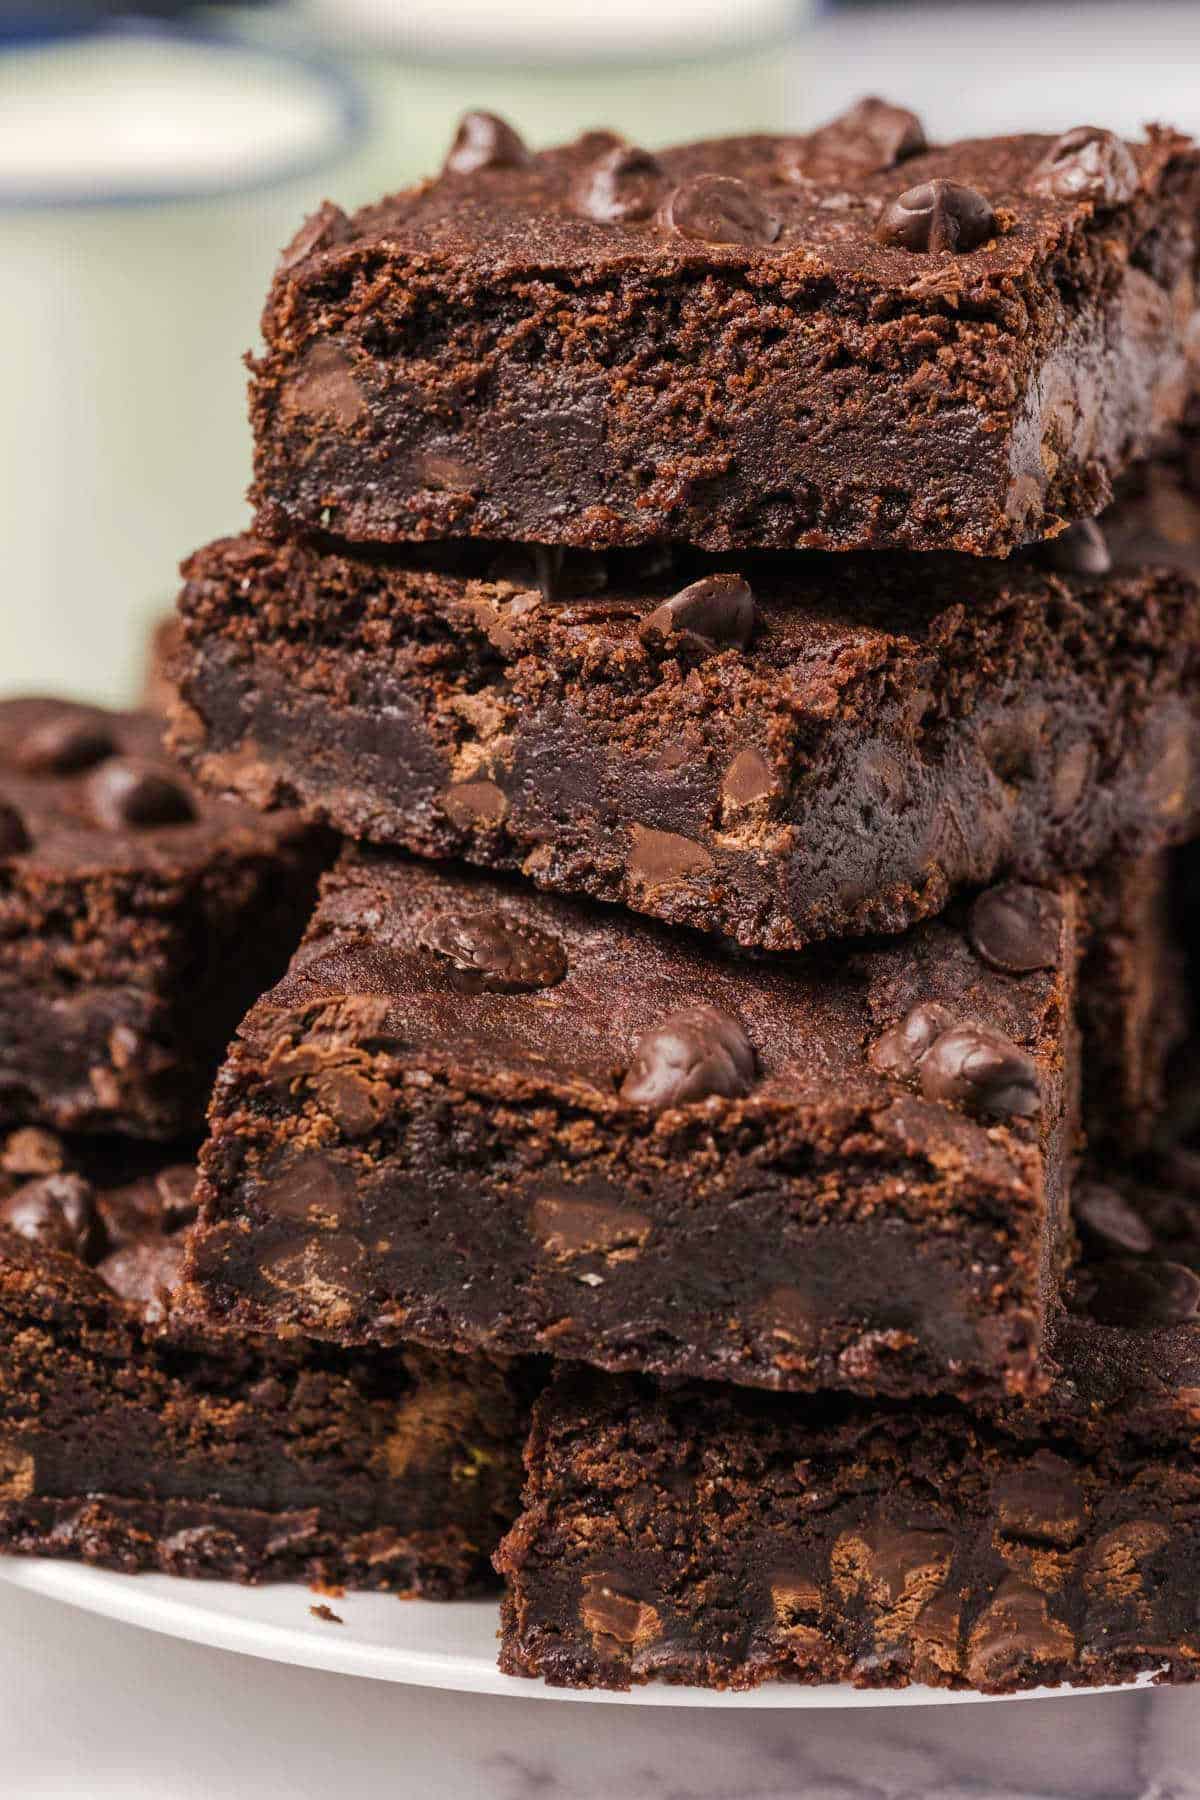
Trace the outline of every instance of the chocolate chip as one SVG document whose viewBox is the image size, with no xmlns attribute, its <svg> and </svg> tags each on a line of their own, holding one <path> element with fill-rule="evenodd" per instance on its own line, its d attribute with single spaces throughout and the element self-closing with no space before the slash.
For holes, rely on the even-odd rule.
<svg viewBox="0 0 1200 1800">
<path fill-rule="evenodd" d="M 1072 1213 L 1091 1253 L 1143 1255 L 1153 1247 L 1153 1237 L 1148 1225 L 1118 1190 L 1100 1182 L 1088 1181 L 1077 1185 L 1072 1196 Z"/>
<path fill-rule="evenodd" d="M 24 1184 L 0 1203 L 0 1225 L 41 1247 L 88 1258 L 97 1250 L 97 1222 L 91 1185 L 78 1174 L 56 1172 Z"/>
<path fill-rule="evenodd" d="M 564 947 L 557 938 L 530 925 L 513 920 L 485 916 L 461 917 L 446 915 L 434 920 L 420 937 L 423 947 L 449 962 L 462 990 L 470 992 L 529 992 L 553 986 L 565 979 L 568 966 Z"/>
<path fill-rule="evenodd" d="M 452 145 L 443 165 L 443 172 L 466 174 L 491 167 L 520 167 L 530 160 L 529 153 L 523 141 L 516 131 L 497 115 L 482 111 L 472 111 L 465 114 L 460 122 Z"/>
<path fill-rule="evenodd" d="M 980 245 L 995 232 L 996 220 L 990 203 L 978 191 L 947 180 L 935 179 L 906 190 L 886 207 L 875 228 L 875 236 L 881 243 L 915 252 L 966 252 Z"/>
<path fill-rule="evenodd" d="M 734 574 L 715 574 L 696 581 L 661 604 L 643 620 L 638 629 L 639 638 L 646 644 L 664 643 L 701 654 L 730 646 L 747 647 L 756 621 L 753 591 L 742 577 Z"/>
<path fill-rule="evenodd" d="M 130 758 L 108 760 L 89 778 L 87 798 L 92 816 L 104 827 L 115 830 L 125 826 L 140 828 L 164 827 L 188 822 L 196 816 L 192 800 L 183 785 L 171 776 Z"/>
<path fill-rule="evenodd" d="M 158 1323 L 166 1316 L 165 1299 L 178 1285 L 182 1277 L 185 1252 L 185 1235 L 172 1237 L 151 1237 L 132 1242 L 112 1252 L 97 1265 L 97 1273 L 120 1298 L 139 1309 L 147 1323 Z"/>
<path fill-rule="evenodd" d="M 648 218 L 658 203 L 664 181 L 662 165 L 648 152 L 631 145 L 616 145 L 580 175 L 574 190 L 574 205 L 579 213 L 600 223 L 624 223 Z"/>
<path fill-rule="evenodd" d="M 955 1020 L 949 1009 L 935 1003 L 922 1003 L 913 1007 L 902 1021 L 881 1036 L 870 1049 L 867 1061 L 880 1073 L 906 1078 L 914 1074 L 921 1059 L 940 1035 L 954 1026 Z"/>
<path fill-rule="evenodd" d="M 318 210 L 305 221 L 281 253 L 277 266 L 278 275 L 289 272 L 313 255 L 346 241 L 350 234 L 350 222 L 342 208 L 326 200 Z"/>
<path fill-rule="evenodd" d="M 19 854 L 29 848 L 30 840 L 22 818 L 15 808 L 0 801 L 0 856 L 11 856 Z"/>
<path fill-rule="evenodd" d="M 30 732 L 16 749 L 14 760 L 21 769 L 30 774 L 70 774 L 92 767 L 115 753 L 116 745 L 112 731 L 104 721 L 72 708 L 65 708 L 44 720 Z"/>
<path fill-rule="evenodd" d="M 1076 522 L 1058 536 L 1041 545 L 1041 558 L 1050 567 L 1062 573 L 1086 576 L 1103 576 L 1112 569 L 1112 559 L 1102 530 L 1094 520 L 1087 519 Z"/>
<path fill-rule="evenodd" d="M 695 1102 L 711 1096 L 738 1097 L 747 1093 L 755 1080 L 756 1056 L 738 1019 L 708 1004 L 699 1004 L 676 1011 L 637 1039 L 629 1067 L 619 1089 L 622 1100 L 658 1109 Z"/>
<path fill-rule="evenodd" d="M 1048 197 L 1091 200 L 1106 205 L 1121 205 L 1131 198 L 1139 184 L 1137 166 L 1127 146 L 1111 132 L 1094 126 L 1080 126 L 1059 137 L 1035 169 L 1029 183 L 1030 191 Z"/>
<path fill-rule="evenodd" d="M 659 217 L 665 227 L 688 239 L 718 244 L 761 246 L 773 243 L 780 233 L 780 222 L 755 192 L 740 178 L 715 175 L 701 175 L 688 180 L 675 189 L 666 202 Z"/>
<path fill-rule="evenodd" d="M 1076 1299 L 1099 1324 L 1138 1330 L 1187 1322 L 1200 1315 L 1200 1277 L 1183 1265 L 1167 1261 L 1138 1261 L 1118 1260 L 1104 1262 L 1082 1275 L 1076 1289 Z"/>
<path fill-rule="evenodd" d="M 971 944 L 982 960 L 995 970 L 1015 975 L 1056 966 L 1062 918 L 1060 903 L 1054 894 L 1042 888 L 1015 882 L 989 888 L 977 896 L 970 910 L 967 929 Z"/>
<path fill-rule="evenodd" d="M 987 1026 L 967 1023 L 954 1026 L 937 1037 L 919 1062 L 920 1089 L 926 1099 L 962 1105 L 986 1115 L 1032 1117 L 1040 1111 L 1041 1101 L 1036 1064 L 1031 1056 L 1003 1035 Z"/>
<path fill-rule="evenodd" d="M 916 114 L 871 95 L 860 100 L 813 135 L 816 146 L 821 150 L 841 154 L 845 160 L 866 172 L 885 170 L 927 149 L 927 140 L 923 125 Z"/>
</svg>

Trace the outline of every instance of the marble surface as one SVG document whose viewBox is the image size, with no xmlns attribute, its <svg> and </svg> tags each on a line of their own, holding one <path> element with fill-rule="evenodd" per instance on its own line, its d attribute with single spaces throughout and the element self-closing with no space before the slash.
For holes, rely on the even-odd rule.
<svg viewBox="0 0 1200 1800">
<path fill-rule="evenodd" d="M 319 1674 L 192 1646 L 101 1620 L 45 1598 L 0 1589 L 0 1795 L 29 1800 L 803 1800 L 1200 1800 L 1200 1691 L 1163 1691 L 961 1708 L 862 1713 L 717 1713 L 589 1707 L 455 1695 Z"/>
</svg>

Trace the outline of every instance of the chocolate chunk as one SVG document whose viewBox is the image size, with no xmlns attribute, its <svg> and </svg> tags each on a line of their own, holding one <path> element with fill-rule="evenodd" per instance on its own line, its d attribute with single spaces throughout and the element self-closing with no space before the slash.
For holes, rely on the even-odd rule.
<svg viewBox="0 0 1200 1800">
<path fill-rule="evenodd" d="M 791 158 L 784 158 L 789 172 L 803 179 L 810 173 L 831 173 L 841 164 L 848 174 L 865 174 L 885 170 L 928 148 L 923 125 L 915 113 L 875 97 L 865 97 L 809 136 L 798 140 Z"/>
<path fill-rule="evenodd" d="M 529 992 L 557 985 L 567 974 L 566 952 L 558 939 L 534 927 L 502 917 L 444 915 L 434 921 L 421 936 L 422 947 L 449 961 L 459 987 L 468 992 Z"/>
<path fill-rule="evenodd" d="M 159 770 L 129 758 L 114 758 L 105 762 L 89 779 L 87 793 L 91 814 L 99 824 L 113 830 L 126 826 L 141 828 L 165 827 L 191 821 L 196 815 L 190 795 L 181 783 Z"/>
<path fill-rule="evenodd" d="M 1014 882 L 987 889 L 976 897 L 968 917 L 968 936 L 977 954 L 992 968 L 1005 973 L 1017 975 L 1056 966 L 1062 925 L 1061 905 L 1055 895 L 1042 888 Z"/>
<path fill-rule="evenodd" d="M 906 1078 L 914 1074 L 922 1058 L 941 1034 L 954 1026 L 956 1020 L 948 1009 L 936 1003 L 922 1003 L 913 1007 L 902 1021 L 881 1036 L 868 1051 L 868 1062 L 880 1073 Z"/>
<path fill-rule="evenodd" d="M 600 223 L 623 223 L 648 218 L 657 206 L 664 183 L 664 174 L 661 164 L 648 152 L 632 145 L 617 145 L 608 151 L 579 178 L 574 191 L 576 211 Z"/>
<path fill-rule="evenodd" d="M 679 834 L 655 830 L 635 824 L 630 829 L 630 849 L 627 866 L 630 878 L 651 885 L 677 883 L 701 875 L 712 867 L 712 857 L 703 846 Z"/>
<path fill-rule="evenodd" d="M 24 1184 L 0 1203 L 0 1225 L 42 1247 L 90 1259 L 98 1248 L 98 1230 L 92 1186 L 76 1173 L 56 1172 Z"/>
<path fill-rule="evenodd" d="M 15 808 L 10 805 L 0 802 L 0 855 L 5 857 L 19 854 L 29 848 L 30 840 L 22 818 Z"/>
<path fill-rule="evenodd" d="M 984 1689 L 1003 1686 L 1015 1671 L 1043 1666 L 1068 1659 L 1073 1653 L 1073 1637 L 1068 1627 L 1050 1614 L 1047 1596 L 1013 1576 L 1004 1579 L 990 1604 L 979 1617 L 970 1635 L 966 1671 L 971 1684 Z"/>
<path fill-rule="evenodd" d="M 884 244 L 916 252 L 968 252 L 994 234 L 996 223 L 992 207 L 985 197 L 968 187 L 943 179 L 935 179 L 906 190 L 886 207 L 876 226 L 875 237 Z"/>
<path fill-rule="evenodd" d="M 609 1577 L 602 1575 L 589 1575 L 584 1582 L 580 1602 L 580 1618 L 586 1629 L 593 1634 L 611 1637 L 620 1642 L 635 1646 L 654 1641 L 661 1629 L 659 1613 L 653 1605 L 617 1588 Z"/>
<path fill-rule="evenodd" d="M 1050 567 L 1062 573 L 1086 576 L 1103 576 L 1112 569 L 1112 561 L 1103 532 L 1095 520 L 1086 519 L 1077 521 L 1056 537 L 1047 541 L 1041 548 L 1042 560 Z"/>
<path fill-rule="evenodd" d="M 764 247 L 774 242 L 780 232 L 780 221 L 747 183 L 736 177 L 702 174 L 683 183 L 669 196 L 660 214 L 663 226 L 688 239 L 709 243 Z"/>
<path fill-rule="evenodd" d="M 1137 167 L 1126 145 L 1111 132 L 1092 126 L 1081 126 L 1068 131 L 1055 142 L 1034 172 L 1029 183 L 1030 191 L 1048 197 L 1089 200 L 1105 205 L 1121 205 L 1132 197 L 1138 185 Z"/>
<path fill-rule="evenodd" d="M 15 760 L 21 769 L 31 774 L 71 774 L 93 766 L 114 754 L 116 745 L 111 729 L 103 719 L 89 717 L 75 706 L 50 716 L 32 730 L 16 750 Z"/>
<path fill-rule="evenodd" d="M 734 574 L 716 574 L 700 579 L 662 603 L 641 622 L 637 635 L 648 645 L 663 643 L 702 654 L 732 646 L 745 648 L 750 642 L 756 617 L 752 589 L 742 577 Z"/>
<path fill-rule="evenodd" d="M 673 1012 L 636 1041 L 632 1060 L 619 1089 L 622 1100 L 658 1109 L 695 1102 L 716 1095 L 733 1098 L 748 1093 L 756 1074 L 756 1057 L 740 1023 L 729 1014 L 703 1003 Z"/>
<path fill-rule="evenodd" d="M 1076 1300 L 1101 1325 L 1140 1330 L 1188 1322 L 1200 1315 L 1200 1277 L 1184 1266 L 1170 1261 L 1112 1260 L 1082 1274 L 1077 1285 Z"/>
<path fill-rule="evenodd" d="M 1041 1110 L 1041 1099 L 1036 1065 L 1032 1057 L 1003 1035 L 987 1026 L 966 1023 L 955 1026 L 939 1035 L 918 1063 L 921 1090 L 926 1099 L 962 1105 L 979 1112 L 997 1116 L 1033 1117 Z"/>
<path fill-rule="evenodd" d="M 499 116 L 485 111 L 469 111 L 461 119 L 452 145 L 443 165 L 443 172 L 466 174 L 488 168 L 521 166 L 529 162 L 529 153 L 519 134 Z"/>
<path fill-rule="evenodd" d="M 1069 1464 L 1048 1453 L 1039 1452 L 1026 1467 L 996 1476 L 991 1488 L 1001 1535 L 1014 1540 L 1052 1545 L 1065 1550 L 1079 1540 L 1086 1516 L 1084 1493 Z"/>
<path fill-rule="evenodd" d="M 343 210 L 333 202 L 325 201 L 318 210 L 306 220 L 281 253 L 277 266 L 277 274 L 285 273 L 298 266 L 312 255 L 346 241 L 350 234 L 349 220 Z"/>
<path fill-rule="evenodd" d="M 139 1309 L 146 1323 L 158 1323 L 166 1316 L 166 1297 L 175 1289 L 182 1277 L 185 1248 L 183 1235 L 172 1237 L 155 1236 L 132 1242 L 106 1256 L 97 1266 L 97 1273 L 119 1297 Z"/>
<path fill-rule="evenodd" d="M 1118 1190 L 1100 1182 L 1089 1181 L 1075 1185 L 1071 1201 L 1073 1217 L 1091 1253 L 1137 1255 L 1146 1253 L 1153 1248 L 1153 1235 L 1148 1225 Z"/>
</svg>

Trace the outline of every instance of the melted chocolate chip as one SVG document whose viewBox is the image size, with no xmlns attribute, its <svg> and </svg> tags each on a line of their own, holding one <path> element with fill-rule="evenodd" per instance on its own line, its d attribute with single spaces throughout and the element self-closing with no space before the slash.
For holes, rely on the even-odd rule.
<svg viewBox="0 0 1200 1800">
<path fill-rule="evenodd" d="M 1103 532 L 1096 521 L 1088 519 L 1075 522 L 1058 536 L 1046 542 L 1041 548 L 1041 559 L 1050 567 L 1062 573 L 1086 576 L 1103 576 L 1112 569 L 1112 561 Z"/>
<path fill-rule="evenodd" d="M 755 620 L 754 598 L 749 584 L 736 574 L 716 574 L 700 579 L 661 604 L 642 621 L 637 635 L 646 644 L 668 643 L 671 648 L 684 648 L 700 654 L 732 646 L 744 648 L 750 642 Z"/>
<path fill-rule="evenodd" d="M 765 246 L 774 242 L 780 232 L 780 221 L 747 183 L 736 177 L 713 175 L 701 175 L 688 180 L 675 189 L 666 202 L 659 217 L 665 227 L 688 239 L 710 243 L 750 246 Z"/>
<path fill-rule="evenodd" d="M 1100 1182 L 1090 1181 L 1077 1185 L 1072 1195 L 1072 1213 L 1089 1250 L 1093 1253 L 1135 1255 L 1146 1254 L 1153 1246 L 1153 1236 L 1147 1224 L 1118 1190 Z"/>
<path fill-rule="evenodd" d="M 73 708 L 65 708 L 44 720 L 31 731 L 16 749 L 14 760 L 21 769 L 30 774 L 72 774 L 94 766 L 115 753 L 116 743 L 110 728 L 103 720 L 92 717 Z"/>
<path fill-rule="evenodd" d="M 867 172 L 885 170 L 927 149 L 927 140 L 923 125 L 915 113 L 872 96 L 860 100 L 814 135 L 821 148 L 842 153 L 846 161 Z"/>
<path fill-rule="evenodd" d="M 710 1096 L 736 1097 L 746 1094 L 755 1082 L 756 1056 L 738 1019 L 704 1003 L 671 1014 L 637 1040 L 630 1064 L 619 1089 L 622 1100 L 657 1109 L 699 1101 Z"/>
<path fill-rule="evenodd" d="M 97 1266 L 97 1273 L 119 1297 L 138 1309 L 147 1323 L 158 1323 L 166 1316 L 166 1298 L 182 1279 L 185 1250 L 184 1236 L 150 1237 L 132 1242 L 106 1256 Z"/>
<path fill-rule="evenodd" d="M 434 920 L 421 937 L 423 947 L 449 962 L 460 986 L 467 992 L 529 992 L 553 986 L 565 979 L 568 965 L 565 951 L 559 939 L 526 924 L 497 917 L 457 917 L 448 915 Z"/>
<path fill-rule="evenodd" d="M 0 801 L 0 856 L 11 856 L 19 854 L 30 847 L 30 839 L 22 818 L 15 808 Z"/>
<path fill-rule="evenodd" d="M 885 208 L 876 226 L 874 235 L 881 243 L 915 252 L 968 252 L 993 235 L 997 223 L 990 203 L 974 189 L 943 179 L 935 179 L 906 190 Z"/>
<path fill-rule="evenodd" d="M 1015 882 L 992 887 L 978 895 L 971 908 L 968 921 L 968 938 L 979 957 L 995 970 L 1016 975 L 1056 966 L 1061 925 L 1061 907 L 1056 895 L 1042 888 Z"/>
<path fill-rule="evenodd" d="M 160 770 L 142 765 L 133 759 L 120 758 L 107 761 L 89 778 L 87 795 L 90 811 L 97 822 L 108 829 L 164 827 L 188 822 L 196 816 L 192 800 L 182 784 Z"/>
<path fill-rule="evenodd" d="M 97 1222 L 91 1185 L 78 1174 L 56 1172 L 24 1184 L 0 1203 L 0 1225 L 41 1247 L 89 1259 L 97 1247 Z"/>
<path fill-rule="evenodd" d="M 1099 1324 L 1138 1330 L 1188 1322 L 1200 1315 L 1200 1277 L 1183 1265 L 1166 1261 L 1139 1261 L 1113 1260 L 1086 1272 L 1078 1284 L 1076 1299 Z"/>
<path fill-rule="evenodd" d="M 520 167 L 530 160 L 528 150 L 518 133 L 497 115 L 483 111 L 472 111 L 465 114 L 460 122 L 452 145 L 443 165 L 443 172 L 466 174 L 492 167 Z"/>
<path fill-rule="evenodd" d="M 277 274 L 284 274 L 297 267 L 311 256 L 348 240 L 350 233 L 349 219 L 341 207 L 326 200 L 318 210 L 306 220 L 281 253 L 277 266 Z"/>
<path fill-rule="evenodd" d="M 600 223 L 624 223 L 648 218 L 658 205 L 664 183 L 664 172 L 658 160 L 645 150 L 629 145 L 616 145 L 581 174 L 574 191 L 574 205 L 579 213 Z"/>
<path fill-rule="evenodd" d="M 880 1073 L 906 1078 L 914 1074 L 921 1059 L 940 1035 L 954 1026 L 955 1019 L 948 1009 L 935 1003 L 922 1003 L 913 1007 L 902 1021 L 881 1036 L 870 1049 L 867 1061 Z"/>
<path fill-rule="evenodd" d="M 1034 1117 L 1040 1110 L 1041 1101 L 1036 1064 L 1030 1056 L 1002 1034 L 983 1025 L 965 1023 L 954 1026 L 937 1037 L 919 1062 L 920 1088 L 926 1099 L 961 1105 L 992 1116 Z"/>
<path fill-rule="evenodd" d="M 1055 142 L 1034 171 L 1029 183 L 1030 191 L 1047 197 L 1087 200 L 1111 206 L 1121 205 L 1131 198 L 1138 185 L 1137 166 L 1127 146 L 1111 132 L 1092 126 L 1081 126 L 1068 131 Z"/>
</svg>

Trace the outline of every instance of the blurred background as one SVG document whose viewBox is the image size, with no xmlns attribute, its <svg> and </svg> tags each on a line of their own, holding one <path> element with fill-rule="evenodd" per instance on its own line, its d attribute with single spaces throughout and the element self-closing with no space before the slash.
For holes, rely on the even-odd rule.
<svg viewBox="0 0 1200 1800">
<path fill-rule="evenodd" d="M 73 688 L 110 701 L 136 692 L 146 624 L 170 603 L 178 560 L 192 547 L 244 523 L 249 460 L 241 354 L 256 342 L 258 314 L 277 253 L 303 216 L 327 196 L 348 207 L 437 169 L 461 111 L 473 105 L 505 114 L 534 146 L 604 123 L 651 147 L 681 137 L 809 127 L 865 92 L 881 92 L 919 110 L 932 137 L 1096 122 L 1133 134 L 1151 117 L 1200 133 L 1200 5 L 1194 0 L 838 4 L 816 0 L 328 0 L 218 7 L 168 0 L 149 5 L 0 3 L 0 385 L 7 425 L 0 450 L 0 666 L 4 688 Z"/>
</svg>

